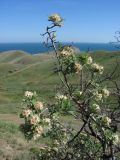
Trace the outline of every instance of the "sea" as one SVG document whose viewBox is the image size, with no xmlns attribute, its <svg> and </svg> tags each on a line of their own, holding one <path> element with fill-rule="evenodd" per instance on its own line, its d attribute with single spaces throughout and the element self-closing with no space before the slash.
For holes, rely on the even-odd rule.
<svg viewBox="0 0 120 160">
<path fill-rule="evenodd" d="M 0 53 L 8 51 L 19 50 L 32 54 L 34 54 L 50 52 L 53 50 L 49 48 L 48 48 L 42 43 L 0 43 Z M 96 51 L 118 51 L 118 50 L 115 46 L 114 44 L 108 43 L 76 43 L 70 42 L 69 44 L 77 48 L 82 52 L 87 52 L 87 51 L 91 52 Z M 69 43 L 63 43 L 64 45 Z"/>
</svg>

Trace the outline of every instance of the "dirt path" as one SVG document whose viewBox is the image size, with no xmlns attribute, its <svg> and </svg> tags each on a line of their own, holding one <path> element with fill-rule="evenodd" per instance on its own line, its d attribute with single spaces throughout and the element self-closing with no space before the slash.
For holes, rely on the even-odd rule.
<svg viewBox="0 0 120 160">
<path fill-rule="evenodd" d="M 0 77 L 0 79 L 3 79 L 14 75 L 21 72 L 26 70 L 30 68 L 38 65 L 45 62 L 49 62 L 51 60 L 46 60 L 42 62 L 37 62 L 26 66 L 23 68 L 19 70 L 9 74 L 6 76 L 6 75 L 2 77 Z"/>
<path fill-rule="evenodd" d="M 15 124 L 19 124 L 23 123 L 23 121 L 20 117 L 19 119 L 19 115 L 11 114 L 0 114 L 0 121 L 4 121 L 8 122 L 6 121 L 17 123 Z"/>
</svg>

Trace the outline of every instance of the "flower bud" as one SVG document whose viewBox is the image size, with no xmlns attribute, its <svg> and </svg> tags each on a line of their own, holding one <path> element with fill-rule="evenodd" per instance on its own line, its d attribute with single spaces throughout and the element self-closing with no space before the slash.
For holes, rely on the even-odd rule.
<svg viewBox="0 0 120 160">
<path fill-rule="evenodd" d="M 109 89 L 108 91 L 105 87 L 103 90 L 102 88 L 102 93 L 104 97 L 108 97 L 110 94 Z"/>
<path fill-rule="evenodd" d="M 40 134 L 41 135 L 43 131 L 43 128 L 41 126 L 37 126 L 35 129 L 35 133 Z"/>
<path fill-rule="evenodd" d="M 39 123 L 40 121 L 39 117 L 37 115 L 33 115 L 35 116 L 32 116 L 30 120 L 30 124 L 35 125 Z"/>
<path fill-rule="evenodd" d="M 56 152 L 58 152 L 58 148 L 57 147 L 53 147 L 53 150 Z"/>
<path fill-rule="evenodd" d="M 82 93 L 82 91 L 75 91 L 73 94 L 73 96 L 77 97 L 77 98 L 81 97 Z"/>
<path fill-rule="evenodd" d="M 92 66 L 92 68 L 94 72 L 98 72 L 100 74 L 104 73 L 103 72 L 104 67 L 97 64 L 98 63 L 93 63 Z"/>
<path fill-rule="evenodd" d="M 34 97 L 33 96 L 33 93 L 29 91 L 26 91 L 25 93 L 25 97 L 30 98 Z"/>
<path fill-rule="evenodd" d="M 58 23 L 62 22 L 62 17 L 61 19 L 60 15 L 56 14 L 52 14 L 54 15 L 49 16 L 48 20 L 54 22 L 54 23 Z"/>
<path fill-rule="evenodd" d="M 104 125 L 109 126 L 111 122 L 111 119 L 109 117 L 105 116 L 102 118 L 102 120 L 104 124 Z"/>
<path fill-rule="evenodd" d="M 92 113 L 96 113 L 100 112 L 100 106 L 97 104 L 92 104 L 94 105 L 90 106 L 90 110 Z"/>
<path fill-rule="evenodd" d="M 59 94 L 56 94 L 55 98 L 59 100 L 67 100 L 68 99 L 67 96 L 63 95 L 62 95 L 58 93 Z"/>
<path fill-rule="evenodd" d="M 22 111 L 22 116 L 26 118 L 28 118 L 32 112 L 30 109 L 26 109 Z"/>
<path fill-rule="evenodd" d="M 35 101 L 34 108 L 37 110 L 42 110 L 43 108 L 43 103 L 39 101 L 37 101 L 36 103 Z"/>
<path fill-rule="evenodd" d="M 74 49 L 70 46 L 64 46 L 60 51 L 60 55 L 64 57 L 70 56 L 74 54 Z"/>
<path fill-rule="evenodd" d="M 116 134 L 114 134 L 112 138 L 113 140 L 113 142 L 115 145 L 119 143 L 119 136 Z"/>
<path fill-rule="evenodd" d="M 44 121 L 45 123 L 50 124 L 50 118 L 45 118 Z"/>
<path fill-rule="evenodd" d="M 38 139 L 41 135 L 39 134 L 34 134 L 33 137 L 34 140 Z"/>
<path fill-rule="evenodd" d="M 92 57 L 88 57 L 87 60 L 86 64 L 87 62 L 87 64 L 91 64 L 93 61 Z"/>
<path fill-rule="evenodd" d="M 74 66 L 75 73 L 79 73 L 82 69 L 82 65 L 78 63 L 75 63 Z"/>
</svg>

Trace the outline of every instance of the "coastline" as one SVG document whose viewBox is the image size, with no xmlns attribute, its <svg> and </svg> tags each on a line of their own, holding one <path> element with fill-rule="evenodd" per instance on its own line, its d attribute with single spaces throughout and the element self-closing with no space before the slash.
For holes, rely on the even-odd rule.
<svg viewBox="0 0 120 160">
<path fill-rule="evenodd" d="M 0 53 L 3 52 L 20 51 L 24 51 L 22 52 L 33 54 L 48 53 L 52 51 L 52 49 L 50 49 L 46 47 L 45 47 L 43 43 L 0 43 Z M 119 51 L 113 44 L 107 43 L 63 43 L 63 45 L 67 44 L 72 45 L 76 48 L 80 50 L 80 52 L 86 52 L 90 51 L 88 52 L 101 51 Z"/>
</svg>

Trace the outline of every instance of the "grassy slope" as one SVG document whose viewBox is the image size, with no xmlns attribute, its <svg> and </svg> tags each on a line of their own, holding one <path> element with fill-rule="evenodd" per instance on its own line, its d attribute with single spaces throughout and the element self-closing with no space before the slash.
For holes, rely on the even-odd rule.
<svg viewBox="0 0 120 160">
<path fill-rule="evenodd" d="M 18 118 L 18 114 L 21 107 L 21 101 L 25 90 L 36 90 L 40 97 L 48 100 L 54 96 L 54 92 L 57 84 L 60 84 L 59 78 L 53 74 L 54 64 L 54 60 L 51 55 L 38 55 L 34 56 L 24 53 L 15 51 L 10 53 L 0 54 L 0 147 L 0 159 L 11 158 L 15 160 L 15 156 L 19 160 L 23 159 L 24 160 L 28 159 L 29 155 L 29 150 L 32 145 L 33 149 L 36 145 L 36 143 L 32 142 L 27 143 L 22 135 L 19 130 L 18 123 L 19 125 L 22 121 Z M 116 53 L 98 52 L 94 54 L 91 54 L 97 62 L 104 65 L 108 73 L 115 67 L 116 58 L 119 63 L 120 61 L 120 53 Z M 38 142 L 37 146 L 44 142 L 42 139 L 41 143 Z M 71 122 L 77 126 L 78 122 Z M 62 120 L 66 122 L 66 119 L 62 117 Z M 119 74 L 120 65 L 117 71 Z M 68 118 L 67 116 L 67 120 L 72 121 Z"/>
<path fill-rule="evenodd" d="M 3 113 L 12 112 L 12 113 L 17 111 L 17 107 L 15 106 L 19 106 L 19 103 L 21 103 L 22 96 L 25 90 L 34 90 L 38 91 L 40 95 L 47 95 L 51 94 L 50 91 L 52 89 L 51 85 L 55 84 L 56 78 L 54 79 L 52 75 L 53 74 L 52 69 L 54 66 L 51 59 L 53 55 L 43 55 L 37 56 L 27 55 L 20 52 L 16 54 L 16 52 L 12 53 L 8 53 L 2 54 L 0 56 L 1 61 L 0 64 L 0 110 Z M 18 62 L 18 58 L 19 56 L 19 60 Z"/>
<path fill-rule="evenodd" d="M 29 55 L 25 53 L 19 52 L 12 52 L 14 53 L 10 53 L 0 54 L 0 113 L 15 113 L 17 112 L 21 102 L 24 91 L 28 90 L 37 91 L 38 94 L 43 98 L 48 99 L 52 97 L 50 96 L 53 96 L 56 86 L 57 84 L 58 86 L 60 82 L 58 77 L 57 76 L 53 74 L 54 64 L 54 60 L 51 55 L 34 55 L 36 56 Z M 116 60 L 120 63 L 120 53 L 118 52 L 111 53 L 103 52 L 99 52 L 91 54 L 95 60 L 96 61 L 105 66 L 105 70 L 110 73 L 115 66 Z M 120 65 L 117 71 L 117 73 L 119 73 Z"/>
</svg>

